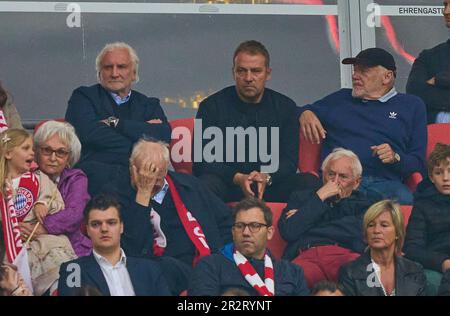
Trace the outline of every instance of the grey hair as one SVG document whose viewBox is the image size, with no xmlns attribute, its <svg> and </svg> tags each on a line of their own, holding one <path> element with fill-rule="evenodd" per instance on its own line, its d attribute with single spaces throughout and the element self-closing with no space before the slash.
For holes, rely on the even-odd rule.
<svg viewBox="0 0 450 316">
<path fill-rule="evenodd" d="M 81 151 L 81 144 L 79 139 L 76 134 L 74 127 L 70 124 L 66 122 L 60 122 L 51 120 L 44 123 L 39 127 L 34 135 L 33 139 L 34 145 L 35 150 L 41 145 L 45 143 L 49 139 L 55 135 L 57 135 L 64 144 L 68 147 L 70 152 L 69 154 L 68 167 L 71 168 L 77 163 L 80 157 Z"/>
<path fill-rule="evenodd" d="M 351 167 L 353 174 L 353 176 L 357 178 L 361 177 L 362 173 L 362 166 L 360 161 L 358 157 L 353 151 L 349 150 L 339 147 L 340 148 L 335 148 L 324 160 L 321 167 L 322 172 L 324 172 L 329 163 L 336 160 L 341 158 L 346 157 L 350 158 L 352 160 Z"/>
<path fill-rule="evenodd" d="M 162 149 L 162 155 L 168 167 L 170 163 L 170 158 L 169 145 L 166 143 L 162 141 L 157 140 L 153 138 L 144 136 L 144 137 L 134 144 L 131 155 L 130 160 L 129 160 L 131 165 L 134 161 L 135 161 L 136 157 L 142 152 L 143 148 L 146 144 L 155 144 L 159 145 Z"/>
<path fill-rule="evenodd" d="M 96 57 L 96 68 L 97 78 L 98 82 L 101 82 L 100 73 L 102 65 L 101 64 L 104 57 L 107 53 L 119 49 L 123 49 L 127 50 L 130 56 L 133 66 L 135 73 L 136 78 L 134 82 L 135 83 L 139 82 L 139 63 L 140 61 L 135 50 L 128 44 L 123 42 L 115 42 L 106 44 Z"/>
</svg>

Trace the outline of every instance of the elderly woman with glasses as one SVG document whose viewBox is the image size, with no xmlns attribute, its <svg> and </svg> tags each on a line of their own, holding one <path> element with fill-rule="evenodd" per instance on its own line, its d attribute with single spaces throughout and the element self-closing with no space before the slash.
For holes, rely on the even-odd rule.
<svg viewBox="0 0 450 316">
<path fill-rule="evenodd" d="M 65 208 L 57 213 L 46 216 L 44 220 L 44 225 L 39 226 L 35 233 L 36 235 L 43 234 L 59 235 L 63 234 L 68 237 L 77 256 L 85 256 L 90 254 L 92 247 L 90 239 L 83 234 L 80 229 L 83 219 L 83 210 L 90 197 L 88 193 L 88 180 L 85 174 L 81 170 L 72 168 L 79 159 L 81 150 L 81 145 L 73 127 L 68 123 L 53 121 L 48 121 L 39 127 L 34 136 L 34 147 L 36 154 L 36 159 L 40 170 L 46 174 L 57 186 L 61 194 L 65 204 Z M 28 235 L 33 227 L 22 226 L 22 230 L 29 230 Z"/>
<path fill-rule="evenodd" d="M 343 266 L 340 270 L 339 283 L 342 284 L 345 295 L 352 296 L 425 296 L 426 280 L 422 265 L 402 257 L 401 250 L 404 242 L 405 234 L 404 221 L 399 205 L 389 200 L 384 200 L 372 205 L 364 215 L 363 226 L 364 238 L 368 245 L 366 252 L 356 260 Z"/>
</svg>

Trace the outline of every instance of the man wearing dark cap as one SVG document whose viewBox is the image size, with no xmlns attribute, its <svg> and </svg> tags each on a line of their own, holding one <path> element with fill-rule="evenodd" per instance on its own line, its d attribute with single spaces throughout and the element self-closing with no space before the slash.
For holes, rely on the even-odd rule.
<svg viewBox="0 0 450 316">
<path fill-rule="evenodd" d="M 352 89 L 341 89 L 312 104 L 300 109 L 300 122 L 302 131 L 308 140 L 315 143 L 323 142 L 321 153 L 322 161 L 335 147 L 342 147 L 351 150 L 357 154 L 363 166 L 364 172 L 359 191 L 374 191 L 386 198 L 395 199 L 402 204 L 412 204 L 413 200 L 412 194 L 402 182 L 410 175 L 415 172 L 424 173 L 425 167 L 424 159 L 427 141 L 426 118 L 426 109 L 422 100 L 414 96 L 397 92 L 394 86 L 396 74 L 396 66 L 393 56 L 385 50 L 378 48 L 370 48 L 360 52 L 355 58 L 346 58 L 341 63 L 353 65 Z"/>
<path fill-rule="evenodd" d="M 408 80 L 406 88 L 407 93 L 413 94 L 422 98 L 427 107 L 427 111 L 428 123 L 450 123 L 450 40 L 447 41 L 432 48 L 423 50 L 413 64 Z M 443 14 L 447 28 L 450 28 L 450 0 L 443 0 L 444 7 Z"/>
</svg>

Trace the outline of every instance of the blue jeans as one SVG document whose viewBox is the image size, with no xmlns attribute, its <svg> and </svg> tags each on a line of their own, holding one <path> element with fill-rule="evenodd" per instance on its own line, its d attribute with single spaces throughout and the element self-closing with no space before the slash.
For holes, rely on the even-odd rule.
<svg viewBox="0 0 450 316">
<path fill-rule="evenodd" d="M 387 180 L 382 178 L 370 176 L 361 177 L 362 179 L 360 186 L 358 190 L 365 193 L 370 196 L 378 195 L 383 199 L 390 199 L 394 200 L 403 205 L 412 205 L 414 200 L 413 195 L 406 185 L 396 180 Z"/>
</svg>

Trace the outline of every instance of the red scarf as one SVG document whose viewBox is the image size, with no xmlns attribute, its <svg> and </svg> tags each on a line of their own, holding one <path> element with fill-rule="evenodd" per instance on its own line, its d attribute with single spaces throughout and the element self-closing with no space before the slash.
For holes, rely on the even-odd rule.
<svg viewBox="0 0 450 316">
<path fill-rule="evenodd" d="M 25 172 L 21 177 L 14 201 L 14 206 L 18 221 L 22 222 L 23 220 L 33 208 L 34 205 L 37 200 L 39 189 L 39 181 L 37 176 L 32 172 Z"/>
<path fill-rule="evenodd" d="M 22 249 L 23 245 L 21 239 L 21 235 L 13 201 L 13 196 L 12 192 L 11 187 L 5 185 L 6 191 L 6 199 L 0 191 L 0 209 L 1 213 L 4 236 L 0 236 L 0 238 L 4 238 L 5 244 L 5 249 L 9 263 L 13 263 L 16 258 L 19 254 Z M 0 260 L 4 260 L 1 257 Z"/>
<path fill-rule="evenodd" d="M 233 254 L 233 258 L 235 262 L 241 273 L 247 281 L 260 295 L 265 296 L 274 296 L 274 274 L 272 261 L 270 257 L 266 251 L 264 258 L 264 283 L 254 268 L 245 257 L 239 251 L 235 249 Z"/>
<path fill-rule="evenodd" d="M 8 129 L 8 125 L 6 121 L 6 119 L 4 115 L 4 113 L 2 109 L 0 109 L 0 132 L 2 132 Z"/>
<path fill-rule="evenodd" d="M 208 245 L 204 234 L 202 229 L 200 225 L 193 215 L 188 210 L 182 200 L 179 194 L 171 177 L 167 174 L 166 179 L 169 185 L 169 189 L 176 209 L 180 220 L 187 234 L 194 245 L 196 249 L 196 253 L 192 263 L 194 267 L 202 257 L 210 255 L 211 253 L 210 247 Z M 157 229 L 154 229 L 155 233 L 153 243 L 153 251 L 156 256 L 160 256 L 164 253 L 165 247 L 162 246 L 160 242 L 157 241 L 158 235 Z M 152 216 L 153 219 L 155 219 L 156 212 Z"/>
</svg>

